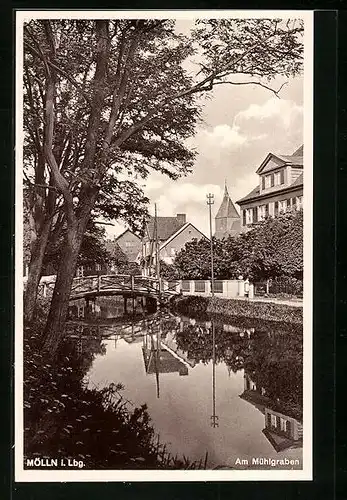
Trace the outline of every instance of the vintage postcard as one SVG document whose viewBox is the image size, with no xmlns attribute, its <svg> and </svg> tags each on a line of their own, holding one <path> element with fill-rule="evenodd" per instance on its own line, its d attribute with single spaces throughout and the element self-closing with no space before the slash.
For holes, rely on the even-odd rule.
<svg viewBox="0 0 347 500">
<path fill-rule="evenodd" d="M 192 481 L 312 480 L 312 219 L 313 133 L 313 11 L 198 11 L 53 11 L 16 11 L 16 173 L 15 480 L 20 482 L 73 481 Z"/>
</svg>

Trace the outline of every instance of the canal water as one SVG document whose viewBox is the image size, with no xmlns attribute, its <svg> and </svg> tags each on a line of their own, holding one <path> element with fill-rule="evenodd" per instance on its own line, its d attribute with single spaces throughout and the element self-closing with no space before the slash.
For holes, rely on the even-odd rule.
<svg viewBox="0 0 347 500">
<path fill-rule="evenodd" d="M 82 381 L 87 387 L 101 389 L 112 383 L 122 384 L 124 397 L 134 406 L 147 405 L 152 424 L 161 441 L 172 455 L 186 456 L 191 460 L 207 460 L 207 468 L 260 468 L 271 469 L 277 460 L 275 468 L 302 469 L 302 331 L 296 327 L 280 327 L 273 323 L 246 322 L 240 319 L 224 322 L 211 318 L 197 319 L 166 311 L 145 315 L 141 304 L 135 303 L 130 315 L 124 316 L 124 305 L 120 298 L 102 298 L 93 308 L 93 318 L 86 319 L 83 304 L 74 303 L 70 311 L 71 320 L 67 328 L 68 338 L 78 344 L 81 355 L 85 352 L 90 356 L 91 344 L 97 338 L 99 343 Z"/>
</svg>

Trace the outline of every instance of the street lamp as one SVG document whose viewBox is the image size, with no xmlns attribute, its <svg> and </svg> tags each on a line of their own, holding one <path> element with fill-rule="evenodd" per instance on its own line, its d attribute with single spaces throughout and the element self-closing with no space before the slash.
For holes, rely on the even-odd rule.
<svg viewBox="0 0 347 500">
<path fill-rule="evenodd" d="M 211 208 L 214 203 L 214 195 L 210 193 L 206 195 L 207 200 L 207 204 L 209 207 L 209 215 L 210 235 L 210 240 L 211 268 L 211 294 L 213 298 L 214 296 L 214 259 L 213 250 L 212 229 L 212 219 Z"/>
<path fill-rule="evenodd" d="M 216 354 L 215 350 L 216 346 L 215 335 L 215 328 L 214 319 L 212 319 L 212 326 L 211 324 L 212 330 L 212 401 L 213 401 L 212 405 L 211 426 L 214 428 L 219 427 L 219 418 L 217 414 L 216 416 L 216 372 L 215 374 L 216 366 Z"/>
</svg>

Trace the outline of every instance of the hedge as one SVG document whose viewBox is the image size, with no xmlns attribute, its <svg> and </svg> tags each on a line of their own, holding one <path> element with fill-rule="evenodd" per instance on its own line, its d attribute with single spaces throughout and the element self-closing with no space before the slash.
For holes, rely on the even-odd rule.
<svg viewBox="0 0 347 500">
<path fill-rule="evenodd" d="M 191 296 L 189 297 L 182 297 L 176 300 L 174 306 L 179 312 L 189 314 L 189 312 L 203 314 L 215 314 L 219 316 L 230 317 L 240 317 L 257 319 L 294 324 L 303 324 L 303 312 L 301 307 L 294 307 L 282 304 L 278 304 L 269 302 L 260 302 L 232 299 L 216 298 Z"/>
</svg>

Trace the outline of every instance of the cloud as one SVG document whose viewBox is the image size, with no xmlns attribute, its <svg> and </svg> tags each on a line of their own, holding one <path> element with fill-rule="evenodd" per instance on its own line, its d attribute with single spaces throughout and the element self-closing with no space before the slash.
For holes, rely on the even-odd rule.
<svg viewBox="0 0 347 500">
<path fill-rule="evenodd" d="M 203 205 L 206 201 L 206 196 L 208 193 L 212 193 L 216 196 L 220 196 L 222 191 L 222 187 L 216 184 L 208 184 L 198 185 L 187 182 L 179 182 L 173 183 L 162 193 L 157 197 L 156 202 L 160 211 L 162 211 L 162 215 L 175 215 L 175 210 L 182 210 L 187 206 L 196 203 Z"/>
<path fill-rule="evenodd" d="M 271 126 L 271 124 L 277 123 L 280 127 L 288 130 L 291 129 L 294 124 L 303 119 L 303 107 L 290 100 L 280 99 L 274 97 L 261 104 L 252 104 L 246 109 L 240 112 L 236 115 L 234 123 L 241 131 L 246 129 L 251 133 L 255 128 L 255 123 L 257 127 L 262 126 Z"/>
<path fill-rule="evenodd" d="M 236 126 L 237 125 L 230 126 L 226 124 L 221 124 L 214 127 L 211 131 L 207 130 L 202 131 L 202 135 L 205 136 L 205 140 L 214 145 L 214 147 L 219 147 L 231 149 L 232 148 L 236 148 L 243 144 L 247 141 L 247 137 L 239 132 L 240 127 Z"/>
<path fill-rule="evenodd" d="M 215 195 L 215 203 L 212 208 L 213 221 L 222 200 L 225 180 L 226 178 L 231 197 L 238 211 L 237 201 L 253 189 L 259 182 L 256 170 L 269 152 L 284 154 L 290 154 L 303 143 L 303 128 L 302 81 L 297 81 L 294 88 L 292 83 L 284 87 L 281 100 L 265 93 L 259 88 L 254 89 L 237 87 L 231 93 L 226 90 L 205 105 L 205 125 L 199 128 L 195 136 L 189 140 L 189 147 L 193 147 L 199 152 L 191 175 L 176 182 L 157 172 L 152 172 L 148 178 L 142 181 L 145 193 L 150 199 L 150 212 L 154 213 L 154 203 L 157 203 L 158 216 L 174 216 L 178 213 L 187 213 L 187 219 L 207 235 L 209 234 L 209 221 L 206 194 L 210 192 Z"/>
<path fill-rule="evenodd" d="M 209 231 L 208 207 L 206 203 L 206 195 L 210 193 L 214 194 L 216 203 L 213 208 L 219 209 L 219 202 L 222 198 L 223 190 L 223 186 L 216 184 L 193 184 L 183 180 L 171 183 L 164 192 L 158 193 L 158 196 L 152 200 L 157 204 L 158 216 L 174 216 L 178 213 L 187 213 L 187 222 L 191 222 L 201 231 L 207 235 Z M 153 206 L 150 211 L 153 213 Z"/>
</svg>

